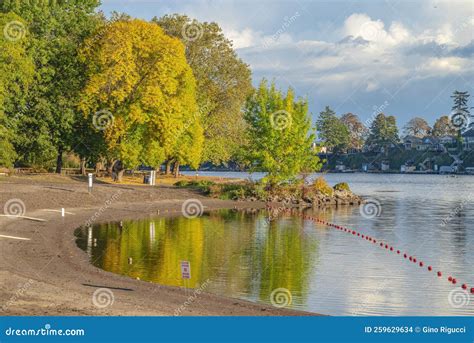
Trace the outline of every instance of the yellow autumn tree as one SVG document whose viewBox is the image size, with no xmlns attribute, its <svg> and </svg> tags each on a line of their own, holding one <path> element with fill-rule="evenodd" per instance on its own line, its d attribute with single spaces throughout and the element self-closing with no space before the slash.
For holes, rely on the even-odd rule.
<svg viewBox="0 0 474 343">
<path fill-rule="evenodd" d="M 95 36 L 86 41 L 81 52 L 81 58 L 88 63 L 88 77 L 79 106 L 86 118 L 90 119 L 95 129 L 103 132 L 108 154 L 112 159 L 121 161 L 124 167 L 134 167 L 141 163 L 157 167 L 165 160 L 173 160 L 196 167 L 200 164 L 203 140 L 202 126 L 196 103 L 196 83 L 190 67 L 186 62 L 184 46 L 179 40 L 166 35 L 159 26 L 140 20 L 128 20 L 125 19 L 109 23 L 100 29 Z"/>
</svg>

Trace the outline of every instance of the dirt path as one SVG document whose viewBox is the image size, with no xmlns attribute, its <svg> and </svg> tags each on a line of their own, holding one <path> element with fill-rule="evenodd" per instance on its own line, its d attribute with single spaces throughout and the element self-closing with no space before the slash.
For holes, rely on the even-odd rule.
<svg viewBox="0 0 474 343">
<path fill-rule="evenodd" d="M 159 285 L 106 272 L 91 265 L 86 254 L 76 246 L 73 231 L 89 220 L 98 222 L 122 219 L 134 219 L 160 215 L 180 215 L 183 201 L 190 198 L 200 199 L 206 209 L 260 207 L 264 205 L 257 203 L 239 203 L 206 198 L 191 191 L 164 186 L 158 187 L 95 184 L 92 194 L 88 194 L 86 183 L 64 178 L 42 181 L 34 179 L 9 177 L 0 180 L 0 208 L 8 203 L 12 206 L 24 206 L 26 216 L 46 220 L 42 222 L 18 218 L 0 217 L 0 315 L 174 315 L 179 307 L 182 315 L 308 315 L 308 313 L 283 309 L 215 295 L 203 292 L 182 308 L 191 295 L 180 288 Z M 109 289 L 99 301 L 99 306 L 92 304 L 93 295 L 100 287 Z M 69 213 L 63 219 L 59 212 L 45 211 L 46 209 L 59 211 L 63 206 Z M 103 308 L 100 302 L 109 303 L 113 295 L 113 303 Z M 29 240 L 14 239 L 10 237 L 24 238 Z"/>
</svg>

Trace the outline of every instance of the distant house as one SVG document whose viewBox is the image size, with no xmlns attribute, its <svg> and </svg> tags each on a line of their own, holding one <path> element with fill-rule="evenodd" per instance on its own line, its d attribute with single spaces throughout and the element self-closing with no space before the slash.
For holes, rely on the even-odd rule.
<svg viewBox="0 0 474 343">
<path fill-rule="evenodd" d="M 457 141 L 455 136 L 446 135 L 446 136 L 439 137 L 439 143 L 445 145 L 451 144 L 455 144 L 456 142 Z"/>
<path fill-rule="evenodd" d="M 418 137 L 410 135 L 403 137 L 403 144 L 405 149 L 408 150 L 417 149 L 422 143 L 422 139 Z"/>
<path fill-rule="evenodd" d="M 336 171 L 340 171 L 341 172 L 345 170 L 346 168 L 346 167 L 343 162 L 339 161 L 338 162 L 337 160 L 336 165 L 335 167 Z"/>
<path fill-rule="evenodd" d="M 405 164 L 401 166 L 400 171 L 403 173 L 410 172 L 414 172 L 416 170 L 416 166 L 412 165 L 409 165 Z"/>
<path fill-rule="evenodd" d="M 445 151 L 445 150 L 444 146 L 440 143 L 440 139 L 436 137 L 431 136 L 427 136 L 422 139 L 422 143 L 417 148 L 417 150 L 428 151 L 433 151 L 440 152 Z"/>
<path fill-rule="evenodd" d="M 385 160 L 381 162 L 381 170 L 384 171 L 388 171 L 390 169 L 390 165 L 388 160 Z"/>
<path fill-rule="evenodd" d="M 323 154 L 327 154 L 328 152 L 328 148 L 322 144 L 324 143 L 322 142 L 313 142 L 312 147 L 312 149 L 318 153 Z"/>
<path fill-rule="evenodd" d="M 474 149 L 474 127 L 472 124 L 471 127 L 466 131 L 462 134 L 463 142 L 463 149 L 466 150 L 470 150 Z"/>
<path fill-rule="evenodd" d="M 442 174 L 448 174 L 455 173 L 457 169 L 456 167 L 452 166 L 441 166 L 439 169 L 439 173 Z"/>
</svg>

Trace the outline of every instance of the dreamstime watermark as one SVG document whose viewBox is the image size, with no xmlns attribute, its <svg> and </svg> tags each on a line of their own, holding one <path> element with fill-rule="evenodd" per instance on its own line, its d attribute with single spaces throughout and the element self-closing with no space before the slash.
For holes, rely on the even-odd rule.
<svg viewBox="0 0 474 343">
<path fill-rule="evenodd" d="M 470 297 L 469 293 L 465 290 L 461 289 L 454 289 L 449 292 L 448 297 L 448 301 L 450 305 L 454 308 L 460 308 L 468 305 L 470 301 Z"/>
<path fill-rule="evenodd" d="M 470 116 L 468 112 L 462 110 L 452 111 L 449 117 L 450 121 L 450 126 L 456 130 L 461 130 L 461 131 L 469 127 L 470 123 Z"/>
<path fill-rule="evenodd" d="M 115 299 L 114 294 L 111 289 L 107 288 L 99 288 L 93 293 L 92 300 L 93 305 L 99 308 L 103 308 L 114 305 L 113 304 Z"/>
<path fill-rule="evenodd" d="M 179 316 L 188 307 L 192 304 L 205 289 L 209 285 L 210 281 L 208 278 L 205 282 L 200 285 L 200 287 L 194 290 L 191 296 L 189 296 L 185 302 L 174 311 L 174 316 Z"/>
<path fill-rule="evenodd" d="M 371 198 L 364 200 L 360 206 L 359 207 L 359 211 L 362 216 L 367 219 L 372 219 L 381 215 L 382 211 L 382 206 L 381 204 L 378 200 Z"/>
<path fill-rule="evenodd" d="M 181 211 L 183 215 L 183 216 L 189 219 L 196 218 L 202 215 L 204 209 L 203 205 L 200 200 L 196 199 L 187 199 L 182 205 Z"/>
<path fill-rule="evenodd" d="M 380 24 L 382 23 L 372 21 L 368 21 L 361 25 L 358 35 L 364 39 L 368 41 L 374 41 L 379 40 L 382 36 L 383 29 L 383 25 Z"/>
<path fill-rule="evenodd" d="M 441 227 L 445 227 L 449 222 L 463 210 L 468 203 L 472 202 L 472 197 L 473 199 L 474 195 L 469 195 L 468 199 L 463 200 L 461 203 L 444 218 L 443 219 L 440 224 Z"/>
<path fill-rule="evenodd" d="M 284 288 L 276 288 L 278 289 L 274 289 L 270 295 L 270 301 L 271 303 L 274 307 L 281 308 L 289 306 L 292 304 L 292 294 L 288 289 Z"/>
<path fill-rule="evenodd" d="M 43 328 L 35 329 L 29 328 L 25 329 L 21 329 L 9 327 L 9 328 L 5 330 L 5 335 L 8 336 L 85 336 L 85 329 L 53 329 L 50 324 L 45 324 Z"/>
<path fill-rule="evenodd" d="M 30 278 L 26 283 L 17 285 L 19 286 L 15 293 L 11 297 L 1 308 L 2 311 L 7 311 L 9 308 L 11 306 L 21 297 L 25 294 L 28 289 L 30 288 L 34 281 Z"/>
<path fill-rule="evenodd" d="M 197 22 L 193 22 L 191 23 L 187 23 L 183 25 L 182 30 L 182 36 L 184 40 L 191 42 L 195 41 L 199 39 L 203 36 L 204 31 L 202 25 Z"/>
<path fill-rule="evenodd" d="M 376 105 L 375 104 L 372 108 L 372 113 L 371 117 L 366 120 L 364 124 L 365 124 L 366 127 L 370 127 L 376 118 L 378 114 L 383 113 L 385 109 L 389 106 L 389 103 L 386 99 L 383 104 L 378 106 Z"/>
<path fill-rule="evenodd" d="M 273 128 L 277 130 L 283 130 L 290 127 L 292 123 L 292 117 L 290 113 L 284 110 L 278 110 L 280 111 L 273 112 L 270 116 L 270 123 Z"/>
<path fill-rule="evenodd" d="M 92 118 L 92 123 L 95 128 L 100 131 L 102 131 L 106 129 L 111 125 L 113 124 L 114 120 L 114 115 L 108 110 L 107 111 L 106 109 L 95 112 Z"/>
<path fill-rule="evenodd" d="M 26 28 L 24 24 L 22 22 L 18 21 L 10 21 L 5 25 L 3 30 L 4 36 L 6 39 L 12 42 L 18 41 L 22 39 L 26 36 Z"/>
<path fill-rule="evenodd" d="M 13 217 L 22 216 L 24 216 L 26 212 L 26 207 L 24 203 L 21 199 L 14 198 L 9 200 L 4 204 L 4 209 L 3 207 L 4 213 L 5 215 Z"/>
<path fill-rule="evenodd" d="M 265 39 L 263 46 L 265 48 L 269 47 L 272 43 L 273 42 L 277 42 L 279 39 L 287 30 L 297 19 L 300 15 L 298 11 L 291 16 L 292 17 L 285 16 L 283 22 L 283 23 L 279 29 L 271 36 L 267 39 Z"/>
<path fill-rule="evenodd" d="M 85 225 L 87 227 L 91 226 L 111 205 L 114 201 L 115 202 L 118 198 L 123 192 L 122 190 L 119 190 L 108 199 L 105 201 L 104 205 L 97 210 L 90 218 L 86 220 Z"/>
</svg>

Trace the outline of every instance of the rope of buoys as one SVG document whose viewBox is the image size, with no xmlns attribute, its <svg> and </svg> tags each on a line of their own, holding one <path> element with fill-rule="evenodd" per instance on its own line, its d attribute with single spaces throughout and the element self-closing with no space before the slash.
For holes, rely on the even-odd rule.
<svg viewBox="0 0 474 343">
<path fill-rule="evenodd" d="M 304 219 L 311 220 L 329 227 L 334 228 L 341 231 L 366 240 L 374 244 L 378 243 L 376 239 L 366 234 L 363 234 L 353 229 L 347 228 L 343 226 L 334 224 L 316 217 L 304 215 L 297 213 Z M 424 267 L 425 265 L 423 261 L 418 261 L 416 257 L 408 255 L 406 252 L 401 255 L 401 250 L 396 250 L 396 254 L 403 256 L 403 258 L 407 259 L 412 262 L 419 265 L 419 267 Z M 387 243 L 379 242 L 379 247 L 384 248 L 388 251 L 394 252 L 395 248 Z M 458 281 L 455 277 L 450 276 L 446 279 L 455 286 Z M 464 282 L 461 286 L 462 289 L 467 291 L 469 287 Z M 433 267 L 429 264 L 426 269 L 430 272 L 433 271 Z M 437 275 L 440 279 L 443 275 L 441 271 L 437 271 Z M 291 215 L 294 212 L 289 209 L 285 209 L 284 212 L 289 212 Z M 470 287 L 470 293 L 474 294 L 474 287 Z"/>
</svg>

